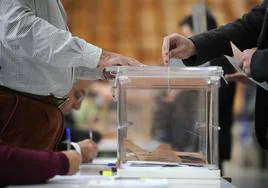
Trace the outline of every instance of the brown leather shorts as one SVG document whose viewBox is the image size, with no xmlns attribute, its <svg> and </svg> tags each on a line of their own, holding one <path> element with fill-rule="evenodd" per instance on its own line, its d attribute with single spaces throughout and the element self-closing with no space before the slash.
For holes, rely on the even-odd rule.
<svg viewBox="0 0 268 188">
<path fill-rule="evenodd" d="M 0 142 L 24 148 L 43 149 L 55 150 L 56 146 L 60 139 L 62 135 L 63 131 L 63 116 L 61 110 L 54 104 L 48 103 L 45 101 L 41 101 L 28 96 L 20 95 L 20 93 L 10 91 L 1 89 L 0 92 Z"/>
</svg>

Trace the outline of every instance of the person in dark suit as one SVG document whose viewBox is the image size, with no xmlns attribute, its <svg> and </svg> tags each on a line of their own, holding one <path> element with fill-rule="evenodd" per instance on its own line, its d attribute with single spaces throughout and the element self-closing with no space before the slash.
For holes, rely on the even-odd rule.
<svg viewBox="0 0 268 188">
<path fill-rule="evenodd" d="M 163 60 L 165 64 L 168 64 L 171 57 L 178 57 L 185 60 L 186 64 L 197 65 L 224 55 L 232 56 L 233 54 L 230 42 L 232 42 L 243 52 L 242 55 L 241 67 L 249 77 L 250 76 L 259 81 L 267 81 L 268 79 L 268 32 L 268 6 L 267 1 L 265 1 L 255 7 L 241 18 L 234 21 L 222 27 L 202 34 L 187 38 L 175 33 L 165 37 L 163 42 L 162 51 Z M 268 131 L 267 115 L 268 107 L 268 92 L 258 86 L 257 91 L 255 109 L 255 129 L 258 142 L 263 148 L 268 149 L 268 139 L 267 135 Z M 253 50 L 252 48 L 257 48 L 257 50 Z"/>
<path fill-rule="evenodd" d="M 153 127 L 152 132 L 154 137 L 161 140 L 171 144 L 173 148 L 175 148 L 180 151 L 184 151 L 189 149 L 186 143 L 189 142 L 188 138 L 193 141 L 192 135 L 187 133 L 194 131 L 174 131 L 179 128 L 180 130 L 192 127 L 194 123 L 191 119 L 193 114 L 196 114 L 195 109 L 197 108 L 196 103 L 197 103 L 196 99 L 198 95 L 198 93 L 194 91 L 184 91 L 184 93 L 178 94 L 172 102 L 167 102 L 164 100 L 165 96 L 158 96 L 157 101 L 158 101 L 157 108 L 154 115 Z M 233 114 L 232 112 L 235 92 L 236 84 L 235 82 L 230 82 L 227 85 L 223 79 L 221 81 L 221 86 L 219 90 L 219 126 L 222 128 L 219 132 L 219 167 L 223 173 L 222 165 L 223 161 L 231 159 L 231 147 L 232 143 L 231 134 L 231 130 L 233 119 Z M 193 23 L 192 16 L 190 15 L 182 19 L 178 24 L 181 28 L 183 35 L 188 37 L 193 36 Z M 233 69 L 224 56 L 223 56 L 209 62 L 209 65 L 214 66 L 219 66 L 223 67 L 224 74 L 232 73 Z M 206 9 L 207 25 L 207 30 L 211 30 L 217 28 L 217 23 L 214 17 L 210 11 Z M 192 114 L 188 119 L 187 114 Z M 185 119 L 190 120 L 186 122 Z"/>
<path fill-rule="evenodd" d="M 221 129 L 219 132 L 219 166 L 223 174 L 222 163 L 226 160 L 231 160 L 231 150 L 232 142 L 231 129 L 233 121 L 233 108 L 236 85 L 236 82 L 229 82 L 228 84 L 221 78 L 221 86 L 219 89 L 219 125 Z M 230 64 L 225 61 L 229 61 L 223 56 L 215 59 L 209 62 L 209 66 L 220 66 L 224 69 L 224 74 L 228 74 L 233 73 L 233 69 Z M 179 23 L 180 28 L 181 26 L 183 32 L 185 36 L 193 36 L 193 18 L 191 15 L 186 17 L 181 21 Z M 217 23 L 215 18 L 211 12 L 207 8 L 206 13 L 207 30 L 211 30 L 217 28 Z"/>
</svg>

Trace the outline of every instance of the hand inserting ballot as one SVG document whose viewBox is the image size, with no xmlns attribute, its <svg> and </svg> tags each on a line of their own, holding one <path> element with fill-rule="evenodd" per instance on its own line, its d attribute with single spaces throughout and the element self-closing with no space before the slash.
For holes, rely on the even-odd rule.
<svg viewBox="0 0 268 188">
<path fill-rule="evenodd" d="M 174 57 L 182 59 L 186 59 L 194 55 L 196 55 L 196 48 L 193 42 L 189 39 L 183 36 L 176 33 L 169 35 L 164 38 L 162 48 L 162 55 L 163 61 L 165 65 L 169 65 L 169 60 Z"/>
</svg>

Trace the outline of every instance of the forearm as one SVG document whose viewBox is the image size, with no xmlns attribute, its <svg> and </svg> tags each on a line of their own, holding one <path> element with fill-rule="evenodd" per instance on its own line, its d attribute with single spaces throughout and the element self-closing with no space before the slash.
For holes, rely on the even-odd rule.
<svg viewBox="0 0 268 188">
<path fill-rule="evenodd" d="M 68 159 L 64 154 L 60 153 L 45 151 L 41 151 L 26 149 L 19 148 L 8 146 L 9 145 L 0 144 L 0 167 L 1 165 L 0 172 L 0 185 L 21 184 L 28 184 L 39 183 L 44 182 L 50 178 L 54 177 L 56 175 L 64 175 L 68 173 L 69 167 Z"/>
<path fill-rule="evenodd" d="M 102 50 L 95 46 L 88 43 L 82 39 L 75 37 L 69 32 L 58 28 L 41 18 L 36 16 L 35 12 L 19 1 L 2 0 L 0 3 L 0 29 L 2 32 L 0 36 L 0 41 L 2 42 L 3 48 L 16 53 L 15 55 L 19 57 L 31 58 L 36 59 L 36 63 L 48 64 L 53 66 L 72 67 L 78 67 L 82 66 L 90 68 L 97 68 Z"/>
<path fill-rule="evenodd" d="M 92 69 L 94 68 L 81 67 L 77 67 L 75 70 L 75 79 L 80 80 L 87 79 L 94 80 L 98 80 L 98 79 L 102 80 L 106 80 L 105 76 L 104 75 L 104 67 L 107 66 L 112 66 L 108 64 L 110 63 L 105 63 L 117 58 L 114 53 L 103 50 L 102 51 L 101 55 L 99 59 L 100 59 L 100 63 L 101 65 L 103 61 L 105 66 L 104 66 L 96 68 Z"/>
</svg>

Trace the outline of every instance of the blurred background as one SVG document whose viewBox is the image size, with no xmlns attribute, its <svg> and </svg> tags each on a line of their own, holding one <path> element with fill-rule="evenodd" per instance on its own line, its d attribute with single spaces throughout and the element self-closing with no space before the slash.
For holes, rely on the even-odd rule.
<svg viewBox="0 0 268 188">
<path fill-rule="evenodd" d="M 89 42 L 105 49 L 133 57 L 145 64 L 154 65 L 162 65 L 161 53 L 162 41 L 164 36 L 174 32 L 182 32 L 178 26 L 178 22 L 191 13 L 193 5 L 198 1 L 194 0 L 62 0 L 68 16 L 69 28 L 73 34 L 85 39 Z M 250 187 L 267 187 L 268 183 L 267 162 L 267 152 L 262 150 L 256 142 L 254 130 L 254 104 L 255 86 L 237 83 L 234 110 L 234 122 L 232 128 L 233 139 L 232 150 L 232 160 L 224 162 L 224 175 L 232 178 L 235 185 L 245 188 Z M 82 104 L 81 109 L 75 112 L 75 123 L 78 128 L 83 129 L 90 127 L 100 132 L 103 136 L 104 140 L 114 139 L 116 135 L 116 104 L 112 101 L 111 87 L 109 83 L 99 82 L 95 82 L 91 85 L 89 94 Z M 235 19 L 240 17 L 254 6 L 262 1 L 260 0 L 205 0 L 205 4 L 216 18 L 219 25 L 223 25 Z M 105 147 L 116 147 L 113 142 L 105 142 Z"/>
</svg>

